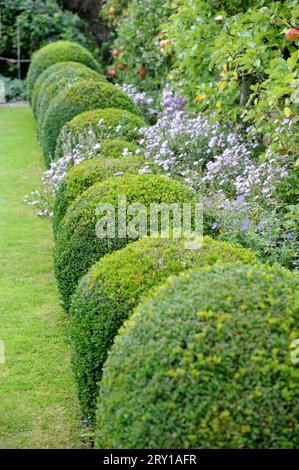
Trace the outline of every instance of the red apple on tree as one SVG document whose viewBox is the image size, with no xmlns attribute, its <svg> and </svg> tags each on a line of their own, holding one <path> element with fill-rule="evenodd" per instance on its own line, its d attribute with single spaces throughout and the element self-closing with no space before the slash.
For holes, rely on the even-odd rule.
<svg viewBox="0 0 299 470">
<path fill-rule="evenodd" d="M 290 29 L 286 31 L 285 35 L 285 39 L 289 41 L 293 41 L 293 40 L 297 39 L 298 35 L 298 30 L 295 28 L 290 28 Z"/>
<path fill-rule="evenodd" d="M 112 53 L 112 57 L 115 58 L 117 58 L 120 54 L 120 53 L 119 49 L 115 48 L 116 49 L 113 49 Z"/>
<path fill-rule="evenodd" d="M 107 76 L 111 78 L 115 78 L 117 75 L 116 71 L 113 69 L 109 69 L 107 72 Z"/>
<path fill-rule="evenodd" d="M 143 79 L 145 78 L 147 74 L 147 70 L 143 68 L 144 69 L 141 69 L 138 73 L 139 77 Z"/>
</svg>

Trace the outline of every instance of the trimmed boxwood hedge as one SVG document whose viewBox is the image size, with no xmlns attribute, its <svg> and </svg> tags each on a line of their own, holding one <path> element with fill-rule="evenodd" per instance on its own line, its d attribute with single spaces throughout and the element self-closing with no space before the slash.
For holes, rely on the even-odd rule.
<svg viewBox="0 0 299 470">
<path fill-rule="evenodd" d="M 125 140 L 119 139 L 106 139 L 98 143 L 100 144 L 95 152 L 95 158 L 108 158 L 106 159 L 115 158 L 123 158 L 127 156 L 134 157 L 144 156 L 145 150 L 139 146 L 131 142 Z M 152 167 L 157 166 L 154 162 L 146 161 L 147 166 Z M 86 155 L 86 160 L 90 156 Z"/>
<path fill-rule="evenodd" d="M 104 255 L 122 248 L 133 239 L 128 236 L 118 238 L 118 200 L 120 195 L 125 196 L 127 205 L 134 203 L 140 203 L 148 207 L 153 203 L 170 203 L 197 202 L 197 198 L 186 186 L 177 181 L 171 180 L 161 176 L 147 174 L 145 175 L 125 175 L 117 178 L 113 177 L 102 182 L 94 185 L 77 198 L 69 208 L 61 224 L 57 235 L 54 253 L 54 260 L 55 272 L 65 309 L 68 310 L 71 297 L 80 279 L 96 261 L 100 260 Z M 100 203 L 110 203 L 115 210 L 116 215 L 115 219 L 116 231 L 114 238 L 98 238 L 96 234 L 96 225 L 100 217 L 96 215 L 96 209 Z M 132 219 L 127 213 L 127 222 Z"/>
<path fill-rule="evenodd" d="M 119 138 L 134 142 L 140 139 L 140 134 L 139 129 L 147 126 L 146 122 L 139 116 L 124 109 L 110 108 L 103 109 L 99 109 L 89 110 L 75 116 L 72 120 L 65 124 L 61 131 L 60 135 L 57 141 L 55 156 L 56 160 L 61 157 L 65 135 L 70 134 L 74 145 L 76 144 L 80 135 L 91 127 L 93 130 L 99 141 L 108 138 Z M 101 126 L 99 126 L 99 122 L 101 119 Z"/>
<path fill-rule="evenodd" d="M 101 146 L 100 151 L 101 156 L 107 158 L 118 158 L 122 157 L 125 149 L 128 149 L 129 154 L 136 155 L 144 155 L 144 150 L 137 145 L 133 143 L 126 140 L 118 139 L 107 139 L 102 142 Z"/>
<path fill-rule="evenodd" d="M 56 41 L 41 48 L 33 54 L 32 59 L 27 76 L 27 95 L 30 101 L 36 81 L 42 72 L 52 65 L 61 62 L 65 62 L 69 61 L 81 63 L 101 73 L 101 68 L 99 64 L 88 50 L 82 46 L 76 43 L 68 41 Z"/>
<path fill-rule="evenodd" d="M 54 156 L 55 147 L 60 132 L 65 123 L 69 121 L 79 114 L 85 111 L 100 108 L 113 107 L 127 110 L 137 114 L 140 112 L 133 102 L 126 94 L 110 83 L 103 83 L 93 80 L 82 80 L 63 90 L 52 100 L 49 108 L 44 119 L 42 131 L 42 143 L 45 157 L 48 164 L 51 156 Z"/>
<path fill-rule="evenodd" d="M 99 80 L 105 83 L 106 81 L 105 77 L 86 66 L 82 64 L 74 62 L 63 62 L 53 65 L 44 71 L 37 80 L 32 97 L 32 108 L 40 128 L 42 127 L 42 122 L 52 100 L 55 96 L 65 88 L 80 80 L 88 79 Z"/>
<path fill-rule="evenodd" d="M 119 173 L 123 174 L 128 173 L 137 174 L 143 163 L 142 157 L 130 157 L 129 158 L 97 159 L 87 160 L 71 168 L 68 172 L 60 185 L 55 197 L 54 206 L 53 226 L 54 234 L 56 234 L 67 209 L 76 198 L 95 183 L 100 182 L 110 177 Z"/>
<path fill-rule="evenodd" d="M 177 241 L 162 239 L 144 238 L 128 245 L 121 250 L 105 256 L 102 260 L 95 264 L 81 281 L 73 296 L 70 312 L 70 326 L 73 355 L 73 363 L 82 411 L 89 420 L 93 423 L 98 390 L 97 385 L 101 378 L 103 365 L 119 328 L 128 317 L 144 295 L 167 278 L 170 274 L 174 275 L 193 267 L 238 261 L 245 263 L 252 263 L 256 261 L 255 256 L 249 251 L 237 245 L 218 242 L 208 237 L 204 237 L 202 247 L 197 250 L 186 249 L 184 240 Z"/>
<path fill-rule="evenodd" d="M 298 310 L 295 305 L 295 296 L 298 289 L 298 276 L 278 266 L 232 266 L 228 265 L 199 270 L 171 280 L 148 302 L 140 306 L 132 317 L 120 331 L 105 366 L 98 403 L 96 448 L 299 448 L 299 370 L 290 360 L 290 341 L 298 337 Z"/>
</svg>

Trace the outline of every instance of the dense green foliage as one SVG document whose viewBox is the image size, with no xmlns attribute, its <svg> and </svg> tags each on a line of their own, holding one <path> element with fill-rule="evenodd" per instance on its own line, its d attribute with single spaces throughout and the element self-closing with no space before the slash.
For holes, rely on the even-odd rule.
<svg viewBox="0 0 299 470">
<path fill-rule="evenodd" d="M 117 158 L 121 157 L 126 148 L 130 154 L 136 154 L 136 155 L 140 153 L 142 155 L 143 151 L 140 147 L 131 142 L 121 139 L 116 138 L 112 139 L 107 139 L 102 142 L 101 148 L 100 152 L 103 157 L 108 158 Z"/>
<path fill-rule="evenodd" d="M 52 99 L 65 88 L 80 80 L 91 79 L 105 81 L 105 78 L 100 75 L 95 71 L 84 65 L 77 62 L 60 62 L 49 67 L 39 76 L 34 87 L 31 104 L 39 127 L 42 128 L 43 120 L 50 105 Z"/>
<path fill-rule="evenodd" d="M 172 47 L 172 41 L 167 34 L 167 26 L 171 15 L 177 11 L 179 7 L 185 12 L 188 8 L 194 11 L 194 3 L 199 10 L 193 13 L 200 16 L 201 11 L 198 2 L 187 2 L 183 0 L 172 2 L 168 0 L 124 0 L 120 1 L 114 0 L 105 0 L 101 13 L 104 20 L 114 29 L 110 41 L 111 54 L 113 61 L 112 70 L 117 79 L 137 86 L 137 88 L 149 91 L 155 95 L 164 85 L 168 74 L 172 69 L 173 58 L 176 54 Z M 220 2 L 212 0 L 208 2 L 201 2 L 209 5 L 210 11 L 216 13 L 223 10 L 229 15 L 234 15 L 241 12 L 245 12 L 249 7 L 256 4 L 256 0 L 240 1 L 225 0 Z M 259 0 L 260 5 L 269 3 L 269 0 Z M 187 44 L 189 48 L 196 47 L 195 42 Z M 190 18 L 190 30 L 194 28 Z M 179 30 L 177 36 L 183 31 Z M 172 79 L 172 74 L 168 77 Z"/>
<path fill-rule="evenodd" d="M 76 198 L 91 186 L 96 183 L 103 181 L 108 178 L 115 175 L 129 173 L 136 174 L 142 165 L 142 158 L 135 157 L 104 159 L 106 158 L 88 160 L 84 161 L 70 169 L 61 183 L 55 197 L 53 221 L 53 227 L 54 233 L 57 233 L 60 224 L 67 210 L 67 209 Z"/>
<path fill-rule="evenodd" d="M 149 175 L 125 175 L 116 178 L 114 177 L 94 185 L 82 194 L 69 208 L 61 224 L 57 235 L 54 256 L 56 277 L 65 309 L 69 310 L 70 300 L 79 280 L 95 262 L 100 260 L 104 255 L 122 248 L 128 243 L 142 235 L 136 225 L 136 210 L 131 206 L 132 212 L 124 212 L 119 205 L 119 196 L 127 198 L 124 203 L 127 208 L 132 204 L 142 204 L 148 209 L 152 203 L 175 203 L 192 202 L 196 201 L 194 194 L 184 185 L 179 182 L 159 176 Z M 115 225 L 115 232 L 109 237 L 99 237 L 98 232 L 104 213 L 97 214 L 97 210 L 100 204 L 111 204 L 115 217 L 108 213 Z M 148 214 L 144 214 L 147 224 L 149 221 Z M 120 216 L 121 224 L 117 223 Z M 110 233 L 107 226 L 106 233 Z"/>
<path fill-rule="evenodd" d="M 105 0 L 101 11 L 101 15 L 110 25 L 116 22 L 120 16 L 124 15 L 128 6 L 130 2 L 130 0 Z"/>
<path fill-rule="evenodd" d="M 81 63 L 101 73 L 101 69 L 99 64 L 88 50 L 76 43 L 68 41 L 57 41 L 57 42 L 49 44 L 36 51 L 33 55 L 27 76 L 27 87 L 28 97 L 30 101 L 33 91 L 34 85 L 40 74 L 50 66 L 59 62 L 67 62 L 69 61 Z"/>
<path fill-rule="evenodd" d="M 190 1 L 178 0 L 178 11 L 170 20 L 168 28 L 169 47 L 175 56 L 173 69 L 170 76 L 181 90 L 189 97 L 190 103 L 194 103 L 199 110 L 210 113 L 214 113 L 215 119 L 229 120 L 254 123 L 254 132 L 263 134 L 271 149 L 287 152 L 296 152 L 298 148 L 298 137 L 293 126 L 297 126 L 299 118 L 296 111 L 298 107 L 298 39 L 290 41 L 285 39 L 284 34 L 289 28 L 298 26 L 299 9 L 297 0 L 287 0 L 280 2 L 258 0 L 249 2 L 242 12 L 228 7 L 234 2 L 226 2 L 220 10 L 211 2 L 199 0 Z M 280 126 L 287 120 L 283 133 Z"/>
<path fill-rule="evenodd" d="M 245 263 L 252 263 L 255 259 L 254 255 L 237 245 L 217 242 L 206 236 L 200 249 L 194 250 L 187 249 L 185 240 L 175 240 L 144 238 L 130 244 L 121 250 L 108 255 L 92 267 L 88 273 L 81 281 L 73 297 L 70 313 L 70 324 L 73 354 L 73 365 L 78 386 L 81 408 L 84 414 L 93 422 L 98 391 L 98 383 L 101 378 L 103 365 L 107 358 L 108 353 L 120 327 L 143 297 L 155 286 L 161 283 L 170 275 L 175 275 L 190 268 L 208 265 L 238 261 Z"/>
<path fill-rule="evenodd" d="M 104 139 L 119 138 L 128 141 L 137 141 L 140 137 L 139 129 L 147 126 L 146 122 L 139 116 L 125 109 L 121 109 L 106 107 L 103 109 L 89 109 L 89 110 L 77 115 L 64 126 L 61 131 L 57 142 L 55 155 L 56 159 L 62 156 L 63 152 L 63 145 L 66 137 L 68 142 L 71 141 L 72 145 L 76 144 L 82 135 L 91 130 L 97 141 L 103 141 Z M 137 112 L 135 108 L 132 108 L 133 111 Z"/>
<path fill-rule="evenodd" d="M 26 99 L 26 84 L 25 80 L 21 80 L 16 78 L 10 78 L 0 75 L 0 80 L 4 82 L 5 92 L 5 97 L 8 102 L 21 101 Z"/>
<path fill-rule="evenodd" d="M 1 20 L 1 29 L 0 56 L 8 57 L 13 59 L 17 59 L 17 23 L 19 24 L 20 32 L 20 46 L 22 59 L 30 59 L 31 54 L 39 48 L 50 42 L 61 39 L 75 41 L 85 46 L 95 46 L 89 34 L 86 34 L 87 30 L 85 22 L 75 14 L 61 8 L 55 0 L 48 0 L 41 2 L 29 0 L 0 0 Z M 0 72 L 8 76 L 16 77 L 17 67 L 16 63 L 6 62 L 0 62 Z M 24 77 L 27 69 L 27 63 L 22 63 L 22 77 Z"/>
<path fill-rule="evenodd" d="M 298 311 L 294 305 L 295 293 L 298 288 L 298 277 L 280 267 L 229 265 L 200 270 L 172 280 L 146 303 L 138 308 L 135 314 L 120 331 L 104 368 L 98 405 L 96 447 L 102 448 L 297 448 L 299 444 L 298 422 L 299 404 L 299 392 L 298 388 L 299 370 L 290 362 L 289 350 L 292 339 L 298 338 Z"/>
<path fill-rule="evenodd" d="M 138 113 L 138 109 L 127 95 L 112 84 L 96 80 L 83 80 L 75 83 L 61 92 L 52 100 L 49 108 L 44 120 L 42 131 L 42 141 L 44 152 L 47 162 L 49 162 L 50 157 L 54 155 L 57 140 L 60 132 L 65 123 L 69 121 L 77 115 L 85 111 L 99 108 L 114 107 Z"/>
<path fill-rule="evenodd" d="M 169 16 L 172 10 L 172 2 L 169 0 L 131 0 L 122 17 L 118 20 L 117 37 L 113 44 L 113 52 L 114 62 L 113 67 L 117 74 L 117 79 L 135 85 L 139 88 L 150 91 L 161 89 L 165 83 L 166 76 L 168 71 L 171 58 L 164 50 L 161 46 L 160 41 L 163 40 L 162 29 L 162 24 Z"/>
</svg>

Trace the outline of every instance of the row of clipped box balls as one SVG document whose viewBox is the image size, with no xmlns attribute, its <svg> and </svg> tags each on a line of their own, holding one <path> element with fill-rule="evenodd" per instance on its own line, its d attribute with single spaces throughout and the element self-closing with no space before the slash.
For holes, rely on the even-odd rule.
<svg viewBox="0 0 299 470">
<path fill-rule="evenodd" d="M 218 242 L 206 237 L 200 251 L 186 250 L 183 241 L 143 239 L 134 242 L 130 239 L 98 240 L 94 232 L 94 208 L 103 200 L 116 205 L 118 194 L 125 194 L 129 203 L 138 201 L 148 205 L 153 202 L 193 202 L 195 196 L 181 183 L 165 179 L 158 175 L 133 175 L 138 166 L 138 157 L 120 158 L 120 152 L 129 142 L 107 139 L 101 151 L 101 159 L 84 162 L 70 170 L 59 189 L 55 202 L 54 229 L 56 238 L 55 259 L 55 272 L 70 322 L 73 364 L 83 413 L 94 425 L 97 403 L 96 447 L 241 447 L 296 446 L 298 433 L 296 421 L 298 395 L 293 385 L 298 378 L 295 371 L 286 359 L 291 330 L 296 337 L 296 316 L 292 307 L 296 278 L 284 269 L 255 265 L 256 260 L 252 253 L 236 245 Z M 117 333 L 141 300 L 170 276 L 192 268 L 198 268 L 198 272 L 171 282 L 143 306 L 139 307 L 117 338 Z M 116 170 L 129 174 L 112 178 Z M 131 142 L 131 154 L 137 151 Z M 204 229 L 209 233 L 209 219 Z M 108 110 L 112 118 L 116 110 Z M 98 385 L 102 377 L 98 401 Z M 82 119 L 83 126 L 87 116 Z"/>
<path fill-rule="evenodd" d="M 132 140 L 134 136 L 134 129 L 147 126 L 140 110 L 125 93 L 112 84 L 106 81 L 105 77 L 101 74 L 101 67 L 94 59 L 88 50 L 77 44 L 66 41 L 58 41 L 42 48 L 33 55 L 27 78 L 28 88 L 28 95 L 37 121 L 39 137 L 43 148 L 46 164 L 49 165 L 51 160 L 59 158 L 62 154 L 62 147 L 65 134 L 69 132 L 76 135 L 86 127 L 92 125 L 95 132 L 102 135 L 103 129 L 99 129 L 97 125 L 99 120 L 102 119 L 101 111 L 105 108 L 114 108 L 105 112 L 103 118 L 108 128 L 108 119 L 114 121 L 121 119 Z M 127 136 L 125 127 L 123 131 L 123 137 Z M 85 112 L 89 113 L 80 115 Z"/>
<path fill-rule="evenodd" d="M 116 205 L 118 193 L 126 194 L 128 201 L 142 200 L 145 204 L 167 197 L 168 201 L 192 201 L 193 195 L 180 183 L 151 175 L 125 175 L 94 184 L 71 204 L 56 233 L 55 264 L 56 276 L 69 318 L 73 363 L 82 411 L 88 420 L 94 425 L 96 406 L 98 401 L 97 447 L 191 447 L 195 446 L 238 447 L 296 446 L 298 435 L 296 420 L 298 392 L 294 385 L 299 373 L 289 361 L 289 347 L 292 335 L 297 336 L 298 314 L 294 307 L 294 294 L 298 281 L 295 275 L 283 269 L 256 265 L 255 256 L 248 250 L 236 245 L 205 238 L 201 250 L 186 250 L 184 241 L 145 238 L 134 242 L 127 239 L 100 240 L 94 234 L 94 208 L 102 200 Z M 177 316 L 156 323 L 156 316 L 165 315 L 158 310 L 152 322 L 152 307 L 141 307 L 150 313 L 140 319 L 139 309 L 122 337 L 112 346 L 119 330 L 141 300 L 170 276 L 194 268 L 203 268 L 203 272 L 191 284 L 190 293 L 173 288 L 167 304 L 169 314 Z M 83 163 L 71 170 L 66 177 L 59 196 L 77 194 L 82 181 L 88 180 L 89 166 L 97 165 L 105 167 L 105 161 Z M 135 342 L 135 316 L 142 325 L 147 321 L 158 327 Z M 205 298 L 200 297 L 199 288 L 205 289 Z M 202 326 L 212 328 L 208 336 Z M 192 364 L 184 363 L 189 356 Z M 100 382 L 100 401 L 97 395 Z M 200 423 L 206 423 L 201 430 Z"/>
</svg>

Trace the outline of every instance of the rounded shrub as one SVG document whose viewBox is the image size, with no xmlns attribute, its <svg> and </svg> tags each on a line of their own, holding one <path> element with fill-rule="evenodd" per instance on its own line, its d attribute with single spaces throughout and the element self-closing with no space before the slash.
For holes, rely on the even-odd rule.
<svg viewBox="0 0 299 470">
<path fill-rule="evenodd" d="M 44 119 L 42 130 L 42 142 L 45 156 L 47 161 L 49 162 L 50 157 L 54 155 L 57 140 L 60 132 L 63 126 L 77 115 L 85 111 L 99 108 L 114 107 L 138 113 L 138 109 L 126 94 L 110 83 L 103 83 L 93 80 L 82 80 L 65 89 L 53 98 L 49 108 Z"/>
<path fill-rule="evenodd" d="M 196 250 L 187 249 L 185 239 L 175 240 L 144 238 L 128 245 L 120 251 L 107 255 L 94 265 L 80 283 L 74 294 L 70 311 L 70 325 L 73 355 L 73 363 L 82 411 L 87 418 L 93 422 L 98 391 L 98 383 L 101 378 L 103 365 L 119 328 L 130 315 L 141 299 L 145 295 L 154 287 L 165 281 L 169 275 L 175 275 L 189 268 L 237 261 L 245 263 L 254 263 L 255 257 L 251 252 L 237 245 L 215 241 L 209 237 L 204 237 L 202 246 Z"/>
<path fill-rule="evenodd" d="M 223 265 L 193 272 L 171 280 L 145 303 L 137 308 L 136 312 L 120 331 L 105 366 L 98 403 L 96 448 L 296 448 L 299 444 L 298 420 L 299 410 L 299 369 L 290 361 L 290 342 L 298 336 L 298 313 L 295 309 L 295 293 L 298 288 L 298 276 L 278 266 Z"/>
<path fill-rule="evenodd" d="M 104 158 L 109 159 L 129 157 L 134 157 L 132 156 L 140 157 L 144 156 L 145 150 L 139 146 L 131 142 L 125 140 L 119 139 L 105 139 L 102 141 L 97 143 L 96 147 L 93 147 L 93 159 Z M 80 148 L 79 149 L 80 154 L 83 160 L 91 159 L 87 148 L 86 153 L 84 147 L 84 143 L 79 143 Z M 155 168 L 157 173 L 157 166 L 155 162 L 148 161 L 144 162 L 152 169 Z M 69 141 L 65 141 L 61 146 L 67 145 L 68 150 L 64 150 L 63 154 L 65 155 L 70 149 L 69 145 Z"/>
<path fill-rule="evenodd" d="M 41 74 L 36 82 L 33 93 L 31 102 L 33 111 L 40 127 L 42 126 L 42 121 L 48 109 L 52 99 L 65 88 L 80 80 L 86 79 L 101 80 L 102 82 L 106 82 L 105 77 L 86 66 L 77 62 L 60 62 L 60 63 L 52 65 Z"/>
<path fill-rule="evenodd" d="M 108 158 L 119 158 L 128 153 L 130 155 L 143 155 L 144 151 L 143 149 L 133 143 L 126 140 L 120 139 L 106 139 L 101 143 L 100 153 L 103 157 Z"/>
<path fill-rule="evenodd" d="M 133 204 L 142 204 L 146 211 L 152 203 L 175 203 L 192 202 L 196 201 L 194 194 L 184 185 L 177 181 L 171 180 L 161 176 L 147 175 L 125 175 L 117 178 L 113 177 L 94 185 L 77 198 L 69 208 L 61 224 L 57 235 L 54 256 L 56 277 L 65 308 L 68 311 L 71 297 L 80 279 L 96 261 L 98 261 L 105 255 L 122 248 L 129 242 L 148 232 L 143 233 L 137 229 L 133 234 L 133 225 L 138 215 L 134 216 L 134 210 L 131 206 L 132 215 L 128 214 L 127 207 Z M 109 232 L 109 237 L 99 236 L 100 225 L 104 219 L 103 214 L 96 215 L 100 204 L 110 204 L 111 211 L 108 213 L 115 225 L 115 231 Z M 148 215 L 140 210 L 140 215 Z M 149 222 L 147 217 L 145 222 Z"/>
<path fill-rule="evenodd" d="M 76 116 L 70 121 L 66 123 L 62 129 L 57 142 L 55 156 L 56 159 L 60 158 L 63 153 L 63 144 L 66 136 L 68 136 L 68 141 L 71 140 L 72 145 L 75 146 L 81 135 L 92 129 L 98 140 L 101 140 L 109 138 L 120 138 L 129 141 L 137 141 L 141 137 L 139 129 L 147 126 L 146 122 L 139 116 L 124 109 L 110 108 L 106 108 L 104 109 L 95 109 L 86 111 Z"/>
<path fill-rule="evenodd" d="M 88 50 L 79 44 L 69 41 L 58 41 L 47 45 L 38 50 L 32 55 L 32 59 L 27 76 L 27 94 L 30 101 L 36 81 L 43 71 L 52 65 L 61 62 L 65 62 L 69 61 L 81 63 L 101 73 L 101 68 L 99 64 Z"/>
<path fill-rule="evenodd" d="M 87 160 L 71 168 L 67 173 L 60 185 L 55 197 L 54 206 L 53 227 L 54 233 L 57 233 L 60 224 L 67 210 L 67 209 L 76 198 L 95 183 L 100 182 L 114 175 L 119 175 L 127 173 L 131 173 L 136 174 L 141 167 L 143 162 L 142 158 L 134 157 L 127 157 L 129 158 L 97 159 Z"/>
</svg>

